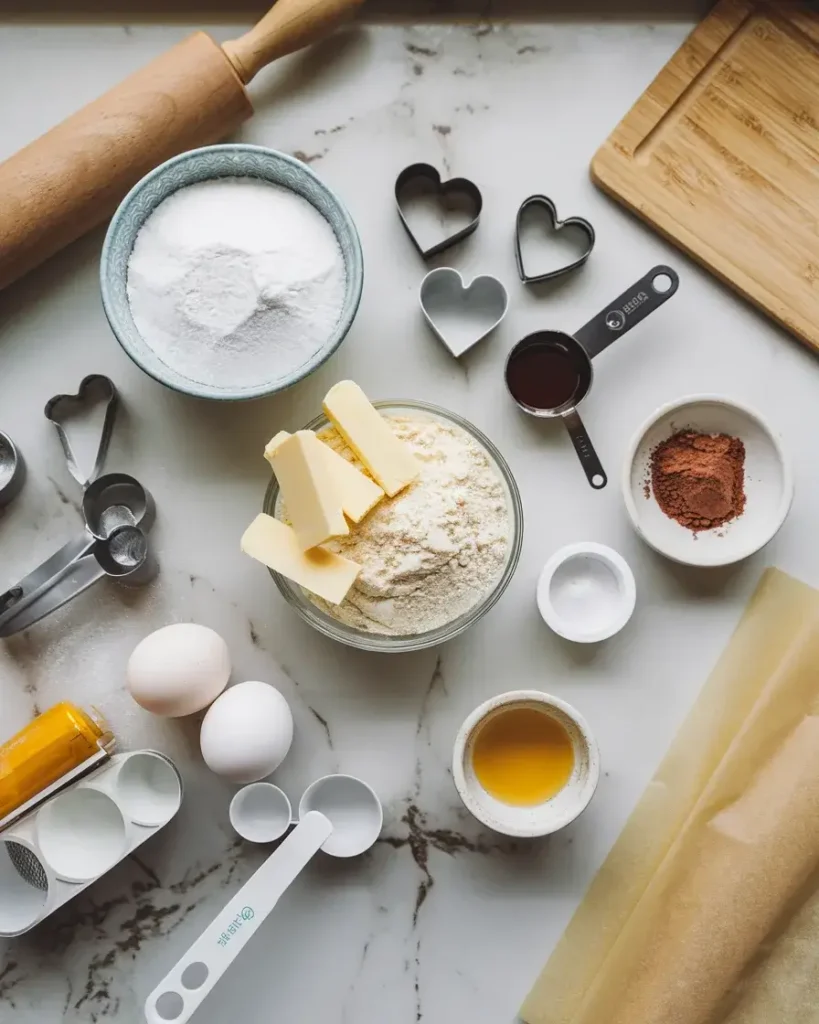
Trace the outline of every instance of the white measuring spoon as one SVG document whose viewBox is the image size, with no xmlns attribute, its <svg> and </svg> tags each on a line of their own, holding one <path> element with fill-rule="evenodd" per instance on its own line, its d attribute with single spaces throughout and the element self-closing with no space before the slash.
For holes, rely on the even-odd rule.
<svg viewBox="0 0 819 1024">
<path fill-rule="evenodd" d="M 288 830 L 292 822 L 292 810 L 290 802 L 283 791 L 271 783 L 261 781 L 246 785 L 235 794 L 229 806 L 229 819 L 236 833 L 247 841 L 257 843 L 271 843 L 281 838 Z"/>
<path fill-rule="evenodd" d="M 145 1001 L 145 1016 L 148 1024 L 186 1024 L 301 871 L 319 849 L 338 857 L 350 857 L 365 852 L 375 841 L 380 833 L 383 817 L 380 802 L 371 788 L 353 776 L 331 775 L 312 783 L 299 803 L 300 823 L 223 909 Z"/>
</svg>

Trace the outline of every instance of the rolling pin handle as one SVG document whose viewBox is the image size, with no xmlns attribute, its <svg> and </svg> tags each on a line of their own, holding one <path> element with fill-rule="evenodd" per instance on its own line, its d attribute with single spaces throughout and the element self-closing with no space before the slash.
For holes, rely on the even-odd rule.
<svg viewBox="0 0 819 1024">
<path fill-rule="evenodd" d="M 292 53 L 321 39 L 339 25 L 361 4 L 363 0 L 278 0 L 271 10 L 248 32 L 238 39 L 223 43 L 223 51 L 243 83 L 248 84 L 260 69 L 279 57 Z"/>
</svg>

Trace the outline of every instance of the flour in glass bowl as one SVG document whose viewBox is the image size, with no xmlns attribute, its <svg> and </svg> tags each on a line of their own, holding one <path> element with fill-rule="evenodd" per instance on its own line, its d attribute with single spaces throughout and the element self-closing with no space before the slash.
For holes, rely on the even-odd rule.
<svg viewBox="0 0 819 1024">
<path fill-rule="evenodd" d="M 419 478 L 394 497 L 384 498 L 348 536 L 332 539 L 325 546 L 363 566 L 361 573 L 341 605 L 333 605 L 310 593 L 309 600 L 339 622 L 367 632 L 396 636 L 412 636 L 442 627 L 471 610 L 495 587 L 507 561 L 510 538 L 509 510 L 500 472 L 482 445 L 457 425 L 433 419 L 417 419 L 410 416 L 387 415 L 389 424 L 419 462 Z M 356 461 L 353 454 L 333 428 L 320 432 L 319 437 L 350 461 Z"/>
<path fill-rule="evenodd" d="M 183 376 L 204 385 L 241 388 L 279 379 L 297 370 L 322 349 L 333 333 L 344 304 L 347 278 L 342 254 L 332 227 L 306 199 L 285 188 L 249 176 L 209 180 L 181 188 L 159 204 L 140 229 L 129 260 L 127 290 L 134 324 L 145 342 L 165 365 Z"/>
</svg>

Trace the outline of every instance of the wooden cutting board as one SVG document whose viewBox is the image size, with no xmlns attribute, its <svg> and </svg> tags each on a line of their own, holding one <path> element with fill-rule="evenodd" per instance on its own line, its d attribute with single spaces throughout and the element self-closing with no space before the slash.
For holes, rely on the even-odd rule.
<svg viewBox="0 0 819 1024">
<path fill-rule="evenodd" d="M 595 182 L 808 344 L 819 350 L 819 4 L 741 0 L 722 0 L 693 32 L 594 157 L 591 173 Z"/>
</svg>

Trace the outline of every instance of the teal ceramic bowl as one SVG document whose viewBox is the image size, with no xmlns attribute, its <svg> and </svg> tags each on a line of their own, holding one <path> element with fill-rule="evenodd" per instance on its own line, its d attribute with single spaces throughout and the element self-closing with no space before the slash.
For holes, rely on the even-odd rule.
<svg viewBox="0 0 819 1024">
<path fill-rule="evenodd" d="M 357 229 L 342 202 L 313 171 L 296 159 L 265 147 L 243 144 L 226 144 L 201 148 L 184 153 L 162 164 L 139 181 L 126 196 L 113 216 L 103 245 L 100 273 L 103 306 L 112 331 L 127 354 L 141 369 L 161 383 L 175 390 L 195 397 L 231 401 L 259 398 L 282 391 L 307 376 L 328 359 L 342 343 L 357 313 L 363 285 L 363 259 Z M 321 348 L 297 369 L 282 376 L 239 389 L 200 383 L 180 374 L 165 364 L 143 340 L 133 321 L 127 295 L 128 262 L 137 234 L 147 218 L 160 203 L 179 188 L 214 178 L 235 176 L 258 178 L 289 189 L 306 199 L 324 216 L 336 235 L 346 267 L 346 290 L 343 308 L 335 329 Z"/>
</svg>

